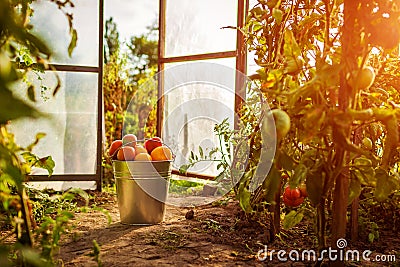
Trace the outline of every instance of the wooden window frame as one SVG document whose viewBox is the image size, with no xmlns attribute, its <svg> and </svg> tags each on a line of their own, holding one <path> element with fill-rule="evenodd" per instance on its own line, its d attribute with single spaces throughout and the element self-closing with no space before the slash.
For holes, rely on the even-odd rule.
<svg viewBox="0 0 400 267">
<path fill-rule="evenodd" d="M 77 181 L 92 181 L 96 182 L 96 191 L 102 191 L 102 166 L 103 144 L 102 146 L 103 138 L 103 93 L 102 89 L 103 79 L 103 36 L 104 14 L 104 0 L 98 0 L 99 16 L 99 29 L 98 44 L 99 48 L 98 55 L 98 66 L 96 67 L 89 66 L 71 65 L 52 64 L 52 70 L 59 71 L 83 73 L 94 73 L 98 74 L 98 83 L 97 124 L 97 133 L 96 156 L 96 165 L 95 174 L 57 174 L 50 177 L 46 175 L 31 175 L 29 181 L 35 182 L 47 182 L 60 181 L 64 182 Z"/>
<path fill-rule="evenodd" d="M 239 114 L 246 96 L 244 90 L 241 90 L 245 82 L 244 77 L 247 71 L 247 52 L 244 35 L 241 30 L 237 30 L 236 46 L 236 50 L 230 51 L 225 51 L 210 53 L 195 54 L 172 57 L 165 57 L 166 25 L 166 5 L 168 0 L 159 0 L 159 31 L 158 54 L 158 90 L 157 113 L 157 135 L 161 136 L 163 128 L 164 118 L 164 107 L 165 103 L 164 96 L 163 72 L 166 63 L 189 62 L 187 61 L 229 58 L 236 58 L 236 64 L 235 93 L 235 98 L 234 109 L 236 114 Z M 243 28 L 246 16 L 249 6 L 249 0 L 237 0 L 237 29 Z M 173 174 L 189 177 L 193 177 L 203 179 L 213 179 L 216 177 L 192 172 L 187 172 L 186 174 L 182 174 L 177 170 L 172 170 Z M 238 123 L 235 115 L 234 127 L 237 128 Z"/>
</svg>

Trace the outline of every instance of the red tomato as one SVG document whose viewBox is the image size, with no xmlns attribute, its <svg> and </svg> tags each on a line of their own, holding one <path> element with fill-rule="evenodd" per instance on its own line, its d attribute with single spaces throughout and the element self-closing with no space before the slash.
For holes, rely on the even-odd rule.
<svg viewBox="0 0 400 267">
<path fill-rule="evenodd" d="M 284 193 L 283 197 L 283 201 L 286 206 L 292 207 L 296 207 L 303 203 L 304 199 L 304 197 L 297 198 L 295 199 L 291 199 L 287 198 L 287 197 Z"/>
<path fill-rule="evenodd" d="M 122 140 L 116 140 L 114 141 L 113 141 L 109 149 L 108 154 L 111 157 L 116 158 L 116 152 L 122 145 Z"/>
<path fill-rule="evenodd" d="M 304 195 L 303 197 L 301 191 L 299 188 L 291 189 L 289 186 L 285 188 L 283 195 L 283 202 L 284 202 L 286 206 L 292 207 L 296 207 L 303 203 L 304 199 Z"/>
<path fill-rule="evenodd" d="M 301 192 L 301 196 L 304 197 L 308 197 L 308 194 L 307 189 L 305 184 L 301 184 L 303 185 L 300 185 L 299 189 Z"/>
<path fill-rule="evenodd" d="M 285 188 L 284 194 L 284 196 L 285 194 L 288 199 L 294 200 L 301 197 L 301 191 L 297 188 L 293 189 L 292 190 L 289 186 Z"/>
<path fill-rule="evenodd" d="M 162 141 L 161 138 L 157 137 L 154 137 L 145 141 L 144 146 L 150 155 L 155 148 L 160 146 L 162 145 Z"/>
</svg>

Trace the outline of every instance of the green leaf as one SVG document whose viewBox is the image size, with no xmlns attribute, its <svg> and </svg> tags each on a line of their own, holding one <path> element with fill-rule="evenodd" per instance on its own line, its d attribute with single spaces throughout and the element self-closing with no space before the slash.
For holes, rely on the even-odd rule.
<svg viewBox="0 0 400 267">
<path fill-rule="evenodd" d="M 340 75 L 340 71 L 342 70 L 342 66 L 339 64 L 329 64 L 325 62 L 324 62 L 320 64 L 319 63 L 317 70 L 316 69 L 317 72 L 318 80 L 322 82 L 327 86 L 335 86 L 339 85 Z"/>
<path fill-rule="evenodd" d="M 354 173 L 351 173 L 351 176 L 349 188 L 349 193 L 348 204 L 351 204 L 355 198 L 357 198 L 360 194 L 362 189 L 361 184 L 361 183 L 357 177 Z"/>
<path fill-rule="evenodd" d="M 368 240 L 370 243 L 374 243 L 373 242 L 375 238 L 374 234 L 373 233 L 369 233 L 368 236 Z"/>
<path fill-rule="evenodd" d="M 258 6 L 259 7 L 256 7 L 250 10 L 250 13 L 257 16 L 261 16 L 264 12 L 262 8 Z"/>
<path fill-rule="evenodd" d="M 186 174 L 189 167 L 189 165 L 182 165 L 181 167 L 180 165 L 179 172 L 181 174 Z"/>
<path fill-rule="evenodd" d="M 26 150 L 31 151 L 32 151 L 32 150 L 34 147 L 35 146 L 39 143 L 40 139 L 44 138 L 47 135 L 44 133 L 37 133 L 36 136 L 35 141 L 26 148 Z"/>
<path fill-rule="evenodd" d="M 290 188 L 295 188 L 301 183 L 306 180 L 307 175 L 308 171 L 307 167 L 303 164 L 301 163 L 295 168 L 294 173 L 291 177 L 289 181 Z"/>
<path fill-rule="evenodd" d="M 284 55 L 287 57 L 292 58 L 296 58 L 300 56 L 301 54 L 301 50 L 295 39 L 292 31 L 287 29 L 285 32 L 284 37 L 285 42 L 284 47 Z"/>
<path fill-rule="evenodd" d="M 77 31 L 74 29 L 72 29 L 71 32 L 71 39 L 70 43 L 68 47 L 68 53 L 71 58 L 72 53 L 76 46 L 78 37 L 77 35 Z"/>
<path fill-rule="evenodd" d="M 65 194 L 64 192 L 60 198 L 61 200 L 72 201 L 74 198 L 75 200 L 75 195 L 71 193 L 67 192 L 65 192 Z"/>
<path fill-rule="evenodd" d="M 28 97 L 31 101 L 36 102 L 35 92 L 34 89 L 35 89 L 33 85 L 31 85 L 27 88 L 29 89 L 27 91 Z"/>
<path fill-rule="evenodd" d="M 275 19 L 277 24 L 280 24 L 282 21 L 283 17 L 283 13 L 280 9 L 276 8 L 273 8 L 273 10 L 272 14 Z"/>
<path fill-rule="evenodd" d="M 252 212 L 252 208 L 250 202 L 251 197 L 251 193 L 249 191 L 246 187 L 246 183 L 245 182 L 241 182 L 239 186 L 238 192 L 239 200 L 239 204 L 243 211 L 247 212 L 245 213 L 250 213 Z"/>
<path fill-rule="evenodd" d="M 267 1 L 267 5 L 270 9 L 273 8 L 274 8 L 280 5 L 281 1 L 282 0 L 269 0 Z"/>
<path fill-rule="evenodd" d="M 48 47 L 43 41 L 32 34 L 31 34 L 27 32 L 23 32 L 21 38 L 22 41 L 28 44 L 26 45 L 31 48 L 32 51 L 36 50 L 34 49 L 36 48 L 42 53 L 46 55 L 50 55 L 51 54 L 51 50 Z"/>
<path fill-rule="evenodd" d="M 8 77 L 13 69 L 12 67 L 13 67 L 9 57 L 4 53 L 1 50 L 0 52 L 0 79 L 2 79 L 4 81 L 9 81 Z"/>
<path fill-rule="evenodd" d="M 372 161 L 369 159 L 365 157 L 360 157 L 355 159 L 353 165 L 350 170 L 350 173 L 355 175 L 362 185 L 371 186 L 375 187 L 376 185 L 376 181 L 375 170 L 372 165 Z"/>
<path fill-rule="evenodd" d="M 40 159 L 37 156 L 30 152 L 24 152 L 21 154 L 26 163 L 27 163 L 31 166 L 35 166 L 33 165 Z"/>
<path fill-rule="evenodd" d="M 11 163 L 9 164 L 8 164 L 2 168 L 2 172 L 8 174 L 12 179 L 15 183 L 16 186 L 18 187 L 22 187 L 22 183 L 24 182 L 26 177 L 25 176 L 22 172 L 19 166 L 15 166 Z M 17 188 L 19 189 L 21 188 Z"/>
<path fill-rule="evenodd" d="M 320 20 L 323 15 L 318 14 L 316 13 L 312 13 L 310 16 L 306 17 L 302 20 L 300 21 L 298 25 L 300 29 L 301 28 L 309 25 L 313 25 L 316 21 Z"/>
<path fill-rule="evenodd" d="M 44 260 L 40 253 L 37 252 L 37 250 L 26 246 L 21 246 L 19 249 L 19 253 L 20 253 L 25 265 L 28 266 L 41 266 L 46 267 L 55 266 L 49 262 Z"/>
<path fill-rule="evenodd" d="M 280 188 L 281 180 L 281 176 L 279 171 L 273 166 L 272 167 L 265 180 L 264 179 L 263 187 L 265 191 L 266 201 L 269 203 L 273 203 L 276 194 Z"/>
<path fill-rule="evenodd" d="M 280 152 L 277 159 L 278 163 L 284 170 L 291 171 L 295 169 L 295 163 L 291 157 L 284 151 L 280 151 Z"/>
<path fill-rule="evenodd" d="M 323 195 L 323 190 L 325 181 L 325 177 L 326 175 L 322 170 L 322 166 L 317 167 L 317 168 L 310 171 L 307 176 L 306 183 L 308 197 L 313 205 L 316 205 L 320 203 Z"/>
<path fill-rule="evenodd" d="M 34 166 L 45 169 L 48 171 L 49 176 L 50 176 L 54 173 L 53 172 L 55 165 L 55 163 L 50 155 L 46 157 L 40 158 L 36 165 Z"/>
<path fill-rule="evenodd" d="M 392 175 L 389 175 L 386 171 L 382 169 L 378 169 L 376 172 L 376 176 L 377 182 L 375 190 L 374 195 L 377 200 L 381 202 L 386 200 L 389 196 L 391 194 L 396 190 L 400 189 L 400 182 L 398 178 Z"/>
<path fill-rule="evenodd" d="M 57 81 L 57 83 L 55 87 L 52 95 L 55 96 L 56 96 L 56 95 L 60 89 L 61 87 L 61 83 L 60 79 L 58 75 L 56 75 Z"/>
<path fill-rule="evenodd" d="M 283 228 L 287 230 L 295 226 L 303 220 L 304 215 L 302 210 L 295 211 L 297 210 L 293 210 L 286 214 L 283 220 Z"/>
<path fill-rule="evenodd" d="M 0 124 L 4 124 L 11 120 L 12 120 L 24 117 L 32 117 L 36 118 L 42 115 L 40 112 L 33 107 L 27 104 L 23 101 L 13 96 L 13 94 L 8 89 L 4 87 L 0 87 Z"/>
<path fill-rule="evenodd" d="M 46 133 L 40 132 L 36 134 L 36 140 L 39 140 L 45 137 L 46 135 Z"/>
<path fill-rule="evenodd" d="M 305 136 L 306 140 L 311 140 L 313 137 L 321 132 L 322 125 L 327 122 L 326 121 L 326 114 L 323 107 L 316 106 L 314 107 L 309 109 L 305 115 L 301 120 L 303 125 L 306 132 Z"/>
<path fill-rule="evenodd" d="M 87 192 L 80 188 L 72 188 L 70 189 L 63 194 L 63 196 L 67 194 L 78 195 L 84 199 L 86 204 L 86 207 L 89 203 L 89 194 Z"/>
<path fill-rule="evenodd" d="M 253 32 L 257 32 L 263 29 L 264 25 L 260 23 L 256 22 L 255 22 L 252 29 Z"/>
<path fill-rule="evenodd" d="M 200 158 L 204 158 L 204 154 L 203 150 L 201 146 L 199 146 L 199 152 Z"/>
</svg>

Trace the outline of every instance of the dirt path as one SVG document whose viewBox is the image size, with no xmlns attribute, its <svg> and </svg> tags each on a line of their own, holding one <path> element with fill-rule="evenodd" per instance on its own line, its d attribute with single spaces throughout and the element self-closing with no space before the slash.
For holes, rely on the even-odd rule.
<svg viewBox="0 0 400 267">
<path fill-rule="evenodd" d="M 190 209 L 167 206 L 165 220 L 161 224 L 149 226 L 136 226 L 124 225 L 119 222 L 118 206 L 114 203 L 107 207 L 113 222 L 108 225 L 106 216 L 100 212 L 93 212 L 78 214 L 75 221 L 76 227 L 73 232 L 74 239 L 62 245 L 59 256 L 63 261 L 65 266 L 98 266 L 89 254 L 93 251 L 94 238 L 101 247 L 101 259 L 104 266 L 197 266 L 201 265 L 224 266 L 258 266 L 249 250 L 244 249 L 243 243 L 232 244 L 233 239 L 224 244 L 224 236 L 227 230 L 219 221 L 232 219 L 227 217 L 225 213 L 236 209 L 237 205 L 233 203 L 229 203 L 226 210 L 210 206 L 195 210 L 194 218 L 189 220 L 184 217 Z M 206 214 L 214 219 L 202 220 Z M 220 231 L 220 236 L 214 236 Z"/>
<path fill-rule="evenodd" d="M 99 205 L 109 212 L 112 222 L 108 225 L 107 218 L 102 212 L 95 211 L 77 214 L 75 221 L 75 229 L 69 234 L 69 240 L 62 245 L 58 256 L 65 266 L 98 266 L 90 254 L 93 250 L 93 239 L 101 246 L 100 256 L 103 266 L 262 266 L 268 266 L 272 262 L 261 262 L 257 260 L 257 251 L 266 244 L 268 235 L 267 226 L 262 226 L 262 222 L 249 222 L 235 201 L 231 200 L 223 205 L 208 205 L 194 209 L 194 216 L 191 220 L 184 218 L 190 208 L 167 207 L 165 221 L 159 224 L 150 226 L 134 226 L 124 225 L 119 222 L 119 214 L 117 205 L 114 197 L 109 197 Z M 274 248 L 296 248 L 301 249 L 312 248 L 313 240 L 307 233 L 312 225 L 307 225 L 295 230 L 284 233 L 281 239 L 267 246 Z M 274 266 L 311 266 L 311 263 L 295 262 L 281 262 L 274 260 Z M 350 266 L 385 266 L 383 263 L 375 265 L 364 262 L 349 263 Z M 400 245 L 397 232 L 392 242 L 398 242 L 390 246 L 398 251 Z M 377 243 L 373 248 L 377 249 L 381 246 Z M 386 266 L 399 266 L 394 264 L 387 264 Z M 364 245 L 360 243 L 360 248 Z"/>
</svg>

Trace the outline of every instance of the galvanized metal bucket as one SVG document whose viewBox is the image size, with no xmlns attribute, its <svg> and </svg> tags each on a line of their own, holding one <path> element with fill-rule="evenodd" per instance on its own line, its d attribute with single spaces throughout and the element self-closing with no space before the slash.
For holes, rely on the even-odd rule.
<svg viewBox="0 0 400 267">
<path fill-rule="evenodd" d="M 171 161 L 113 161 L 113 171 L 116 182 L 117 197 L 121 223 L 127 224 L 144 225 L 156 224 L 163 221 L 165 212 L 165 202 L 167 198 L 169 183 L 171 176 Z"/>
</svg>

